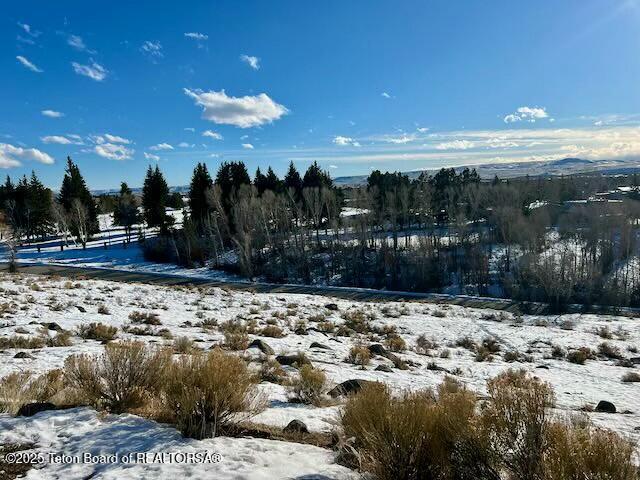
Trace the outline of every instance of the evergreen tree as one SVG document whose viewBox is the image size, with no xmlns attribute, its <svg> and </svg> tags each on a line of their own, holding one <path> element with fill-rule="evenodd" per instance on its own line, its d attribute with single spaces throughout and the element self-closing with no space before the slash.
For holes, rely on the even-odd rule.
<svg viewBox="0 0 640 480">
<path fill-rule="evenodd" d="M 306 188 L 315 187 L 320 188 L 324 187 L 331 188 L 333 187 L 333 182 L 327 172 L 322 171 L 316 161 L 306 170 L 301 187 Z"/>
<path fill-rule="evenodd" d="M 287 190 L 291 189 L 294 192 L 295 200 L 298 201 L 301 199 L 303 184 L 302 179 L 299 173 L 291 161 L 289 167 L 284 179 L 284 188 Z"/>
<path fill-rule="evenodd" d="M 279 193 L 282 189 L 282 183 L 271 167 L 269 167 L 265 179 L 265 190 L 269 190 L 275 193 Z"/>
<path fill-rule="evenodd" d="M 265 175 L 261 173 L 261 171 L 259 167 L 258 167 L 256 171 L 254 179 L 254 183 L 253 183 L 257 190 L 259 195 L 261 195 L 267 188 L 267 180 Z"/>
<path fill-rule="evenodd" d="M 149 227 L 159 227 L 163 229 L 167 226 L 169 220 L 166 214 L 166 207 L 169 195 L 169 189 L 165 179 L 158 166 L 153 169 L 149 165 L 145 178 L 143 187 L 142 204 L 144 212 L 144 219 Z"/>
<path fill-rule="evenodd" d="M 198 163 L 193 172 L 189 193 L 189 202 L 191 219 L 196 228 L 200 228 L 209 214 L 210 206 L 208 205 L 206 192 L 213 187 L 213 182 L 206 166 L 204 163 Z"/>
<path fill-rule="evenodd" d="M 132 227 L 141 222 L 141 216 L 138 209 L 138 204 L 131 190 L 125 182 L 122 182 L 120 190 L 114 210 L 113 214 L 114 224 L 124 227 L 127 238 L 130 242 Z"/>
<path fill-rule="evenodd" d="M 222 203 L 226 214 L 229 215 L 231 211 L 231 201 L 232 195 L 236 194 L 242 185 L 251 185 L 251 181 L 244 162 L 223 162 L 220 166 L 216 176 L 215 184 L 220 187 Z"/>
<path fill-rule="evenodd" d="M 67 166 L 58 198 L 58 200 L 67 212 L 72 211 L 74 199 L 78 199 L 86 209 L 88 233 L 91 234 L 99 232 L 99 227 L 97 218 L 98 214 L 96 203 L 88 189 L 77 165 L 73 162 L 71 158 L 67 156 Z M 78 233 L 72 230 L 73 235 Z"/>
<path fill-rule="evenodd" d="M 29 236 L 33 235 L 42 237 L 51 232 L 52 226 L 51 209 L 52 211 L 52 194 L 50 190 L 43 185 L 33 171 L 31 177 L 28 187 L 27 202 L 27 207 L 30 213 L 30 228 L 28 232 Z"/>
</svg>

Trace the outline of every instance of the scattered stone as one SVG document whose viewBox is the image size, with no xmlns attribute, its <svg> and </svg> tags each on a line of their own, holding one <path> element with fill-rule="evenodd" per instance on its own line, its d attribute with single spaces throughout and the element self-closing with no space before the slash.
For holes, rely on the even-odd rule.
<svg viewBox="0 0 640 480">
<path fill-rule="evenodd" d="M 616 413 L 616 408 L 614 404 L 608 401 L 602 400 L 600 400 L 595 409 L 596 412 L 605 413 Z"/>
<path fill-rule="evenodd" d="M 538 369 L 542 369 L 549 370 L 549 367 L 546 365 L 539 365 L 535 367 Z"/>
<path fill-rule="evenodd" d="M 371 381 L 360 379 L 350 379 L 338 385 L 327 393 L 333 398 L 341 396 L 345 396 L 360 391 L 363 386 L 376 383 Z"/>
<path fill-rule="evenodd" d="M 49 402 L 35 402 L 22 405 L 18 411 L 16 415 L 21 416 L 29 417 L 43 411 L 54 410 L 57 408 L 55 405 Z"/>
<path fill-rule="evenodd" d="M 640 364 L 640 357 L 632 357 L 628 359 L 632 364 L 636 365 Z"/>
<path fill-rule="evenodd" d="M 338 305 L 334 303 L 329 303 L 325 305 L 325 307 L 326 309 L 332 311 L 338 311 L 339 309 Z"/>
<path fill-rule="evenodd" d="M 82 313 L 86 313 L 86 309 L 83 307 L 79 305 L 74 306 Z"/>
<path fill-rule="evenodd" d="M 33 359 L 34 357 L 29 354 L 30 353 L 24 352 L 19 352 L 15 354 L 13 358 L 20 359 Z"/>
<path fill-rule="evenodd" d="M 380 356 L 387 357 L 388 353 L 384 346 L 380 344 L 373 344 L 368 346 L 368 348 L 370 352 L 374 355 L 378 355 Z"/>
<path fill-rule="evenodd" d="M 388 373 L 393 373 L 393 372 L 392 368 L 386 365 L 378 365 L 375 369 L 375 371 L 380 371 Z"/>
<path fill-rule="evenodd" d="M 47 327 L 50 330 L 59 332 L 63 330 L 61 326 L 55 322 L 50 322 L 48 323 L 44 323 L 43 325 Z"/>
<path fill-rule="evenodd" d="M 287 425 L 283 428 L 283 433 L 309 433 L 307 426 L 301 420 L 294 419 Z"/>
<path fill-rule="evenodd" d="M 310 348 L 316 348 L 328 350 L 331 350 L 331 348 L 318 342 L 312 342 L 310 346 Z"/>
<path fill-rule="evenodd" d="M 264 341 L 260 339 L 255 339 L 249 346 L 248 348 L 257 348 L 263 353 L 267 355 L 274 355 L 274 350 Z"/>
<path fill-rule="evenodd" d="M 297 363 L 300 367 L 300 362 L 303 364 L 307 364 L 311 365 L 311 363 L 306 357 L 302 357 L 298 355 L 276 355 L 276 361 L 282 365 L 288 366 L 292 366 Z"/>
</svg>

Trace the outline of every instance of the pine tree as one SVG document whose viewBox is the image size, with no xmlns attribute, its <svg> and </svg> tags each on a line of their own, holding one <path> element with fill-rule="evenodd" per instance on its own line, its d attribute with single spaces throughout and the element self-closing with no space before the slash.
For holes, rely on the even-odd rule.
<svg viewBox="0 0 640 480">
<path fill-rule="evenodd" d="M 50 190 L 43 185 L 34 172 L 32 173 L 28 188 L 28 195 L 27 202 L 30 213 L 30 227 L 29 236 L 33 235 L 42 237 L 51 232 L 52 228 L 51 210 L 52 208 L 52 194 Z"/>
<path fill-rule="evenodd" d="M 207 191 L 212 188 L 213 182 L 206 166 L 204 163 L 198 163 L 195 168 L 192 177 L 189 193 L 189 202 L 191 219 L 197 229 L 201 228 L 209 214 L 210 208 L 207 201 Z"/>
<path fill-rule="evenodd" d="M 130 241 L 132 227 L 141 222 L 141 216 L 139 212 L 137 202 L 131 190 L 125 182 L 122 181 L 119 195 L 113 212 L 114 224 L 124 227 L 127 238 L 127 241 Z"/>
<path fill-rule="evenodd" d="M 257 190 L 259 195 L 261 195 L 267 188 L 266 184 L 267 180 L 265 176 L 261 171 L 259 167 L 258 167 L 255 174 L 254 179 L 254 183 L 253 183 Z"/>
<path fill-rule="evenodd" d="M 158 166 L 154 170 L 149 166 L 146 175 L 143 187 L 142 203 L 144 212 L 144 219 L 149 227 L 158 227 L 165 228 L 169 221 L 166 214 L 166 206 L 169 195 L 169 189 L 165 179 Z"/>
<path fill-rule="evenodd" d="M 215 184 L 219 186 L 221 191 L 221 201 L 226 214 L 229 215 L 231 211 L 231 201 L 232 195 L 236 194 L 242 185 L 251 185 L 251 181 L 244 162 L 223 162 L 220 166 L 216 176 Z"/>
<path fill-rule="evenodd" d="M 302 179 L 299 173 L 291 161 L 287 173 L 284 179 L 284 188 L 287 190 L 291 189 L 294 193 L 295 200 L 298 201 L 301 199 L 303 184 Z"/>
<path fill-rule="evenodd" d="M 301 187 L 306 188 L 314 187 L 321 188 L 323 187 L 332 188 L 333 182 L 327 172 L 322 171 L 316 161 L 306 170 Z"/>
<path fill-rule="evenodd" d="M 67 166 L 58 198 L 58 200 L 67 212 L 71 212 L 74 203 L 74 199 L 78 199 L 86 209 L 88 234 L 99 233 L 98 214 L 96 203 L 87 187 L 78 167 L 69 156 L 67 158 Z M 72 230 L 72 234 L 76 235 L 77 231 Z"/>
<path fill-rule="evenodd" d="M 278 193 L 282 191 L 282 183 L 271 167 L 269 167 L 265 179 L 265 190 L 269 190 L 275 193 Z"/>
</svg>

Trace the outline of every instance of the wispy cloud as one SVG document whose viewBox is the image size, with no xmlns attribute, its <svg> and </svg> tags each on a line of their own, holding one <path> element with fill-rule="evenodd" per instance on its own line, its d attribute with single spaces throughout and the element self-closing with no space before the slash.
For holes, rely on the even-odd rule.
<svg viewBox="0 0 640 480">
<path fill-rule="evenodd" d="M 58 111 L 47 109 L 41 111 L 41 115 L 51 118 L 59 118 L 64 116 L 64 113 Z"/>
<path fill-rule="evenodd" d="M 208 35 L 202 33 L 196 32 L 187 32 L 189 33 L 184 33 L 184 36 L 188 38 L 200 41 L 204 41 L 208 39 Z"/>
<path fill-rule="evenodd" d="M 168 150 L 174 150 L 173 146 L 167 143 L 160 143 L 150 147 L 149 146 L 149 150 L 155 151 Z"/>
<path fill-rule="evenodd" d="M 101 82 L 107 77 L 108 71 L 101 65 L 93 61 L 92 60 L 90 65 L 86 65 L 80 64 L 76 62 L 72 62 L 72 66 L 75 72 L 80 75 L 85 76 L 93 80 Z"/>
<path fill-rule="evenodd" d="M 28 35 L 35 38 L 39 37 L 41 34 L 41 32 L 34 30 L 31 25 L 25 23 L 17 22 L 17 25 Z"/>
<path fill-rule="evenodd" d="M 383 97 L 389 99 L 391 98 L 391 95 L 387 92 L 382 92 L 381 95 Z"/>
<path fill-rule="evenodd" d="M 0 143 L 0 168 L 6 169 L 21 166 L 23 160 L 33 161 L 44 164 L 54 164 L 54 159 L 46 153 L 34 148 L 25 148 L 5 143 Z"/>
<path fill-rule="evenodd" d="M 28 69 L 34 72 L 38 73 L 42 73 L 44 71 L 38 67 L 26 58 L 23 56 L 19 55 L 15 57 L 20 63 Z"/>
<path fill-rule="evenodd" d="M 253 150 L 254 148 L 254 146 L 250 143 L 243 143 L 242 146 L 243 149 L 248 149 Z"/>
<path fill-rule="evenodd" d="M 48 136 L 41 137 L 42 143 L 51 144 L 69 145 L 72 144 L 80 145 L 83 143 L 81 137 L 74 135 L 69 135 L 65 136 L 61 135 L 50 135 Z"/>
<path fill-rule="evenodd" d="M 152 41 L 146 40 L 139 49 L 153 61 L 157 61 L 156 60 L 164 57 L 162 46 L 159 41 Z"/>
<path fill-rule="evenodd" d="M 202 134 L 202 136 L 211 138 L 215 140 L 222 140 L 223 138 L 224 137 L 220 134 L 211 130 L 205 130 Z"/>
<path fill-rule="evenodd" d="M 435 148 L 438 150 L 465 150 L 473 148 L 475 145 L 474 143 L 467 140 L 454 140 L 450 142 L 443 142 L 436 145 Z"/>
<path fill-rule="evenodd" d="M 204 92 L 200 90 L 184 89 L 184 93 L 193 99 L 197 105 L 203 107 L 203 118 L 215 123 L 232 125 L 242 128 L 254 127 L 271 123 L 289 112 L 286 107 L 273 101 L 269 96 L 264 93 L 255 96 L 233 97 L 226 94 L 224 90 Z"/>
<path fill-rule="evenodd" d="M 71 34 L 67 39 L 67 44 L 79 51 L 93 54 L 97 53 L 95 51 L 88 48 L 84 42 L 84 41 L 80 36 Z"/>
<path fill-rule="evenodd" d="M 143 152 L 144 158 L 148 160 L 157 161 L 161 160 L 160 159 L 160 157 L 158 155 L 152 154 L 145 152 Z"/>
<path fill-rule="evenodd" d="M 260 68 L 260 63 L 259 65 L 260 59 L 257 57 L 244 54 L 240 55 L 240 60 L 250 66 L 252 69 L 257 70 Z"/>
</svg>

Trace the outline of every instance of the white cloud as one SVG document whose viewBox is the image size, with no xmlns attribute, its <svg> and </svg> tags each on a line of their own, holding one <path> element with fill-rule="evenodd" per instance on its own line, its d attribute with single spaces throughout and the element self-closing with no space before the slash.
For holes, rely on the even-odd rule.
<svg viewBox="0 0 640 480">
<path fill-rule="evenodd" d="M 75 72 L 80 75 L 88 77 L 96 81 L 102 81 L 107 77 L 108 71 L 104 67 L 97 63 L 91 60 L 91 65 L 86 65 L 80 64 L 76 62 L 72 62 L 72 66 Z"/>
<path fill-rule="evenodd" d="M 159 143 L 159 144 L 149 147 L 150 150 L 154 151 L 169 150 L 173 150 L 174 148 L 173 146 L 167 143 Z"/>
<path fill-rule="evenodd" d="M 58 111 L 47 109 L 46 110 L 42 110 L 41 113 L 42 115 L 51 118 L 59 118 L 64 116 L 64 113 Z"/>
<path fill-rule="evenodd" d="M 130 140 L 120 136 L 114 135 L 107 133 L 101 135 L 95 135 L 90 138 L 97 144 L 112 143 L 126 144 L 130 144 L 131 142 Z"/>
<path fill-rule="evenodd" d="M 429 128 L 427 127 L 418 127 L 417 130 L 419 133 L 425 133 L 429 131 Z"/>
<path fill-rule="evenodd" d="M 202 133 L 202 136 L 211 138 L 217 140 L 222 140 L 223 138 L 224 137 L 220 134 L 216 132 L 209 130 L 207 130 Z"/>
<path fill-rule="evenodd" d="M 333 169 L 337 169 L 338 167 L 339 166 L 335 165 L 331 164 L 333 165 L 329 165 L 329 168 Z"/>
<path fill-rule="evenodd" d="M 250 66 L 252 69 L 257 70 L 261 67 L 259 63 L 260 59 L 259 58 L 255 56 L 251 56 L 244 54 L 240 55 L 240 60 Z"/>
<path fill-rule="evenodd" d="M 38 37 L 41 33 L 41 32 L 33 30 L 33 28 L 28 24 L 27 24 L 19 22 L 16 24 L 25 31 L 24 32 L 33 37 Z"/>
<path fill-rule="evenodd" d="M 381 95 L 383 97 L 389 99 L 391 98 L 391 95 L 390 94 L 386 92 L 382 92 Z"/>
<path fill-rule="evenodd" d="M 178 145 L 178 147 L 183 148 L 192 148 L 196 145 L 193 144 L 190 144 L 186 142 L 180 142 Z"/>
<path fill-rule="evenodd" d="M 96 52 L 87 47 L 83 40 L 80 36 L 71 34 L 67 39 L 67 44 L 79 51 L 86 52 L 92 54 Z"/>
<path fill-rule="evenodd" d="M 243 143 L 242 146 L 243 149 L 254 149 L 254 146 L 250 143 Z"/>
<path fill-rule="evenodd" d="M 187 32 L 189 33 L 184 33 L 184 36 L 188 38 L 194 39 L 199 41 L 203 41 L 208 39 L 208 35 L 202 33 L 196 32 Z"/>
<path fill-rule="evenodd" d="M 158 161 L 160 160 L 160 157 L 158 155 L 152 154 L 145 152 L 143 152 L 145 159 L 149 160 Z"/>
<path fill-rule="evenodd" d="M 219 92 L 213 91 L 204 92 L 199 90 L 184 89 L 185 94 L 194 99 L 196 104 L 203 108 L 203 118 L 218 124 L 228 124 L 243 128 L 254 127 L 273 122 L 289 112 L 287 108 L 273 101 L 269 96 L 264 93 L 255 96 L 233 97 L 228 96 L 223 89 Z"/>
<path fill-rule="evenodd" d="M 512 123 L 522 121 L 530 122 L 533 123 L 537 120 L 541 119 L 548 118 L 548 114 L 545 107 L 529 107 L 525 106 L 518 108 L 516 112 L 505 116 L 503 120 L 506 123 Z"/>
<path fill-rule="evenodd" d="M 28 69 L 34 72 L 38 73 L 42 73 L 44 71 L 38 67 L 23 56 L 18 55 L 16 58 L 20 63 Z"/>
<path fill-rule="evenodd" d="M 94 149 L 95 153 L 102 157 L 113 160 L 117 160 L 120 161 L 130 159 L 135 152 L 134 150 L 129 148 L 122 144 L 108 143 L 102 143 L 95 146 Z"/>
<path fill-rule="evenodd" d="M 155 42 L 147 40 L 142 45 L 140 48 L 142 52 L 149 56 L 152 60 L 164 57 L 161 43 L 158 41 Z"/>
<path fill-rule="evenodd" d="M 191 132 L 195 132 L 195 128 L 191 127 L 185 127 L 184 130 L 187 131 Z"/>
<path fill-rule="evenodd" d="M 340 136 L 335 136 L 333 140 L 333 143 L 340 146 L 350 146 L 359 147 L 361 146 L 359 142 L 350 137 Z"/>
<path fill-rule="evenodd" d="M 466 140 L 453 140 L 455 141 L 439 143 L 434 147 L 438 150 L 464 150 L 469 149 L 474 147 L 475 145 L 474 143 Z"/>
<path fill-rule="evenodd" d="M 54 164 L 54 159 L 46 153 L 34 148 L 29 148 L 17 147 L 10 144 L 0 143 L 0 168 L 7 168 L 18 167 L 22 165 L 21 160 L 29 160 L 38 162 L 44 164 Z"/>
<path fill-rule="evenodd" d="M 41 138 L 42 141 L 47 144 L 57 144 L 66 145 L 74 143 L 72 140 L 64 136 L 58 135 L 51 135 L 49 136 L 45 136 Z"/>
<path fill-rule="evenodd" d="M 413 134 L 403 134 L 399 136 L 386 136 L 382 138 L 382 140 L 388 143 L 397 144 L 404 144 L 409 143 L 416 140 L 416 136 Z"/>
</svg>

